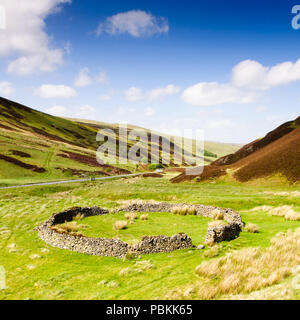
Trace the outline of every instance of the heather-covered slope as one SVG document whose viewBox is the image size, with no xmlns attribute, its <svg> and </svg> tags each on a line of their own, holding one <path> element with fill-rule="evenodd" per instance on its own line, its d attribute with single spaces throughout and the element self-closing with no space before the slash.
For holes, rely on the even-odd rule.
<svg viewBox="0 0 300 320">
<path fill-rule="evenodd" d="M 28 183 L 40 181 L 58 180 L 86 175 L 97 175 L 104 176 L 114 174 L 122 174 L 129 173 L 131 169 L 124 166 L 111 166 L 98 164 L 96 160 L 96 151 L 99 144 L 96 140 L 96 135 L 99 130 L 64 119 L 43 113 L 6 99 L 0 97 L 0 185 L 6 185 Z"/>
<path fill-rule="evenodd" d="M 192 180 L 196 178 L 199 181 L 204 181 L 210 179 L 218 178 L 227 174 L 228 170 L 233 172 L 233 178 L 241 182 L 262 178 L 267 178 L 276 175 L 282 175 L 291 183 L 300 182 L 300 116 L 296 120 L 285 123 L 269 133 L 263 138 L 255 141 L 243 147 L 235 153 L 219 159 L 210 165 L 205 167 L 202 175 L 188 176 L 184 173 L 172 179 L 172 182 L 179 182 Z"/>
<path fill-rule="evenodd" d="M 234 177 L 238 180 L 243 182 L 258 178 L 267 177 L 276 174 L 281 174 L 287 178 L 291 182 L 300 182 L 300 127 L 299 127 L 272 143 L 234 164 L 233 166 L 239 168 L 234 174 Z"/>
<path fill-rule="evenodd" d="M 219 159 L 212 163 L 214 165 L 229 165 L 234 163 L 261 149 L 291 132 L 296 128 L 300 126 L 300 116 L 296 120 L 287 122 L 283 124 L 274 130 L 270 132 L 264 137 L 262 139 L 258 139 L 244 146 L 236 152 L 232 154 L 227 155 Z"/>
<path fill-rule="evenodd" d="M 40 112 L 17 103 L 0 97 L 0 124 L 2 129 L 6 129 L 14 132 L 31 134 L 40 137 L 41 140 L 50 141 L 61 142 L 72 145 L 94 150 L 97 148 L 97 143 L 95 137 L 97 130 L 66 120 L 62 118 L 56 117 Z"/>
<path fill-rule="evenodd" d="M 117 136 L 117 148 L 122 138 L 118 135 L 118 125 L 84 120 L 73 120 L 56 117 L 40 112 L 15 102 L 0 97 L 0 184 L 5 185 L 64 179 L 86 175 L 113 175 L 129 173 L 137 169 L 134 164 L 122 165 L 100 165 L 96 160 L 96 151 L 100 144 L 96 139 L 97 132 L 101 132 L 105 129 L 112 129 Z M 212 150 L 205 150 L 205 162 L 210 163 L 223 155 L 228 147 L 228 153 L 238 146 L 217 144 Z M 149 143 L 144 145 L 144 153 L 148 153 Z M 171 140 L 171 151 L 176 150 L 176 146 Z M 127 148 L 131 147 L 134 143 L 126 140 Z M 160 139 L 165 139 L 162 134 L 157 133 Z M 148 166 L 143 166 L 143 170 L 148 170 Z M 129 126 L 130 129 L 139 127 Z M 160 157 L 157 162 L 161 161 Z"/>
</svg>

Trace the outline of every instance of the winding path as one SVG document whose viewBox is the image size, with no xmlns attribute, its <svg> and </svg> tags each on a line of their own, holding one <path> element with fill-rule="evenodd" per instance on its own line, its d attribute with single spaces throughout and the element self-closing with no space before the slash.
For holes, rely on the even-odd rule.
<svg viewBox="0 0 300 320">
<path fill-rule="evenodd" d="M 91 179 L 90 178 L 87 178 L 83 179 L 57 181 L 45 182 L 28 184 L 24 185 L 9 186 L 5 187 L 0 187 L 0 190 L 6 189 L 21 188 L 25 188 L 35 186 L 54 185 L 58 184 L 62 184 L 80 182 L 84 182 L 91 181 Z M 121 178 L 138 176 L 146 174 L 145 173 L 144 171 L 143 173 L 139 173 L 122 175 L 111 176 L 95 178 L 95 180 L 104 180 Z"/>
</svg>

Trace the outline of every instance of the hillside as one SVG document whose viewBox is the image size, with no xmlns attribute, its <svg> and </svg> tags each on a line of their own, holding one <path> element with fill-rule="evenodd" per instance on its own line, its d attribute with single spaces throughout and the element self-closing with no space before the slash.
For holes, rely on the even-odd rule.
<svg viewBox="0 0 300 320">
<path fill-rule="evenodd" d="M 0 154 L 0 185 L 6 185 L 64 179 L 68 178 L 93 175 L 102 176 L 123 174 L 145 168 L 136 168 L 135 164 L 121 165 L 100 165 L 96 160 L 96 151 L 100 144 L 96 140 L 96 135 L 99 130 L 112 129 L 117 136 L 117 148 L 121 139 L 118 134 L 117 125 L 85 120 L 66 119 L 52 116 L 0 97 L 0 143 L 1 147 Z M 205 150 L 205 163 L 211 163 L 219 157 L 236 150 L 237 146 L 214 143 L 209 150 Z M 171 140 L 171 152 L 176 154 L 176 146 Z M 149 148 L 149 141 L 141 150 L 146 154 Z M 165 138 L 158 133 L 160 145 Z M 134 143 L 126 140 L 127 148 L 131 147 Z M 156 162 L 162 162 L 160 157 Z M 130 129 L 139 127 L 129 126 Z"/>
<path fill-rule="evenodd" d="M 241 144 L 227 143 L 223 143 L 211 141 L 204 141 L 204 149 L 205 149 L 204 153 L 205 159 L 204 159 L 206 164 L 210 163 L 221 157 L 223 157 L 236 151 L 242 146 Z M 116 131 L 118 124 L 110 124 L 102 122 L 86 120 L 78 119 L 68 119 L 70 120 L 89 127 L 99 129 L 110 129 Z M 133 129 L 137 130 L 141 129 L 146 131 L 149 136 L 150 130 L 140 127 L 131 125 L 127 125 L 128 129 L 133 130 Z M 167 137 L 163 133 L 156 132 L 157 135 L 164 137 Z M 171 136 L 169 140 L 174 141 L 174 137 Z"/>
<path fill-rule="evenodd" d="M 283 124 L 274 130 L 267 134 L 264 138 L 256 140 L 246 145 L 233 154 L 225 156 L 217 160 L 210 165 L 206 166 L 202 175 L 198 176 L 186 176 L 184 173 L 172 179 L 172 182 L 179 182 L 196 179 L 202 181 L 226 176 L 228 172 L 232 172 L 232 177 L 238 181 L 245 182 L 261 178 L 266 178 L 278 175 L 282 175 L 291 183 L 300 182 L 300 116 L 297 119 Z"/>
<path fill-rule="evenodd" d="M 58 180 L 86 175 L 97 175 L 104 176 L 112 174 L 122 174 L 130 172 L 129 168 L 98 164 L 95 156 L 98 145 L 95 138 L 97 130 L 77 123 L 43 113 L 14 102 L 0 98 L 0 143 L 1 147 L 0 156 L 0 185 L 6 185 L 24 183 L 30 183 L 40 181 Z"/>
<path fill-rule="evenodd" d="M 274 130 L 270 132 L 264 137 L 262 139 L 258 139 L 244 146 L 236 152 L 223 157 L 212 163 L 214 165 L 227 165 L 235 163 L 240 160 L 261 149 L 291 132 L 300 125 L 300 117 L 295 120 L 287 122 L 283 124 Z"/>
</svg>

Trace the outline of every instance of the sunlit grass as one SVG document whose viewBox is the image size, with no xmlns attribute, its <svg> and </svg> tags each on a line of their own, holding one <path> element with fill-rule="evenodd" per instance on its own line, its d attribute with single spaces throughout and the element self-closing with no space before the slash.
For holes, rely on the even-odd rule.
<svg viewBox="0 0 300 320">
<path fill-rule="evenodd" d="M 194 271 L 203 261 L 211 261 L 221 258 L 233 250 L 241 250 L 254 247 L 267 248 L 271 245 L 270 240 L 278 233 L 299 227 L 299 221 L 287 221 L 282 217 L 272 216 L 262 210 L 249 211 L 253 208 L 265 205 L 276 207 L 287 205 L 292 206 L 296 212 L 300 211 L 300 197 L 265 194 L 264 191 L 278 193 L 300 191 L 299 187 L 269 186 L 262 187 L 237 184 L 232 185 L 223 183 L 207 184 L 188 183 L 173 185 L 164 179 L 138 178 L 134 184 L 125 184 L 120 181 L 107 181 L 103 183 L 89 183 L 59 186 L 34 187 L 20 190 L 16 189 L 0 191 L 0 265 L 5 266 L 7 278 L 7 289 L 0 291 L 0 299 L 164 299 L 169 292 L 178 288 L 189 288 L 198 278 Z M 242 232 L 238 238 L 230 242 L 220 243 L 217 256 L 209 258 L 208 247 L 203 250 L 191 249 L 175 251 L 171 253 L 147 255 L 129 260 L 91 256 L 51 247 L 39 238 L 33 229 L 53 214 L 75 206 L 87 207 L 96 206 L 111 208 L 119 206 L 118 201 L 133 199 L 165 201 L 176 203 L 202 204 L 231 208 L 240 212 L 246 225 L 252 223 L 259 226 L 259 233 Z M 90 236 L 118 237 L 130 241 L 140 240 L 143 235 L 165 234 L 170 235 L 185 231 L 192 239 L 195 245 L 203 244 L 209 219 L 191 215 L 182 216 L 169 213 L 148 213 L 148 220 L 142 220 L 140 215 L 126 230 L 114 231 L 112 227 L 117 220 L 125 220 L 123 212 L 118 215 L 108 215 L 77 220 L 77 224 L 84 224 L 90 227 L 79 231 Z M 125 276 L 120 275 L 121 270 L 128 268 L 136 270 L 136 262 L 150 261 L 154 267 L 142 272 L 130 272 Z"/>
</svg>

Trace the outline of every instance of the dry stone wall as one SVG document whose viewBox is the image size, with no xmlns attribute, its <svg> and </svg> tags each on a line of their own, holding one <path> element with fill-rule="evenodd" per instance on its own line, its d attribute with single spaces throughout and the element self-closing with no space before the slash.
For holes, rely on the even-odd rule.
<svg viewBox="0 0 300 320">
<path fill-rule="evenodd" d="M 132 246 L 125 242 L 119 239 L 99 238 L 91 238 L 83 236 L 72 235 L 67 233 L 61 233 L 51 227 L 66 222 L 72 221 L 75 216 L 79 214 L 84 218 L 91 216 L 99 216 L 111 213 L 107 210 L 99 207 L 85 208 L 76 207 L 53 215 L 50 218 L 35 229 L 38 233 L 39 237 L 47 243 L 55 247 L 66 249 L 82 253 L 99 256 L 111 256 L 120 258 L 125 257 L 127 253 L 138 254 L 136 255 L 164 252 L 171 252 L 175 250 L 191 248 L 194 247 L 191 238 L 184 233 L 177 234 L 171 237 L 165 236 L 144 236 L 139 243 Z M 230 209 L 223 209 L 210 206 L 161 203 L 135 203 L 125 207 L 120 208 L 112 212 L 124 212 L 128 211 L 145 212 L 172 212 L 173 207 L 188 206 L 196 209 L 196 214 L 200 216 L 213 217 L 213 211 L 217 209 L 223 213 L 225 219 L 229 224 L 208 229 L 205 241 L 208 243 L 220 242 L 226 240 L 231 240 L 237 237 L 242 229 L 243 225 L 240 215 L 236 212 Z"/>
<path fill-rule="evenodd" d="M 122 207 L 115 211 L 119 212 L 124 211 L 149 212 L 172 212 L 173 208 L 187 207 L 196 210 L 196 215 L 205 217 L 214 218 L 214 214 L 216 210 L 223 214 L 224 220 L 228 222 L 226 225 L 224 225 L 208 228 L 207 234 L 205 240 L 206 243 L 211 244 L 220 242 L 225 241 L 229 241 L 234 239 L 238 237 L 243 227 L 243 223 L 240 214 L 231 209 L 217 208 L 217 207 L 201 205 L 192 205 L 183 203 L 179 204 L 175 204 L 160 202 L 155 203 L 134 203 L 128 206 Z"/>
<path fill-rule="evenodd" d="M 39 237 L 47 243 L 55 247 L 92 255 L 103 256 L 112 256 L 120 258 L 125 256 L 129 252 L 135 254 L 146 254 L 164 252 L 171 252 L 175 250 L 189 248 L 193 247 L 192 240 L 184 233 L 172 236 L 173 237 L 161 236 L 157 236 L 143 237 L 142 241 L 135 245 L 131 246 L 119 239 L 99 238 L 92 238 L 81 236 L 71 235 L 67 233 L 62 233 L 52 229 L 51 227 L 65 222 L 72 221 L 76 215 L 80 214 L 84 217 L 93 216 L 98 216 L 106 214 L 110 214 L 108 210 L 96 207 L 90 208 L 80 208 L 78 207 L 52 215 L 49 220 L 48 220 L 35 229 L 38 233 Z"/>
</svg>

